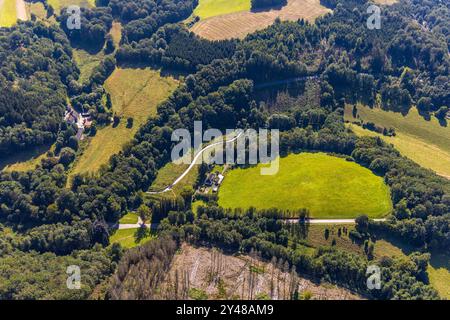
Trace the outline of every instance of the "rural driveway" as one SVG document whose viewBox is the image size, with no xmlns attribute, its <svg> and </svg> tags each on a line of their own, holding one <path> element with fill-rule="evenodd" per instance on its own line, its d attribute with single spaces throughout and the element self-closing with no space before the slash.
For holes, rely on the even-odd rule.
<svg viewBox="0 0 450 320">
<path fill-rule="evenodd" d="M 163 190 L 158 192 L 147 192 L 147 194 L 159 194 L 167 192 L 171 190 L 178 182 L 182 180 L 197 163 L 198 160 L 203 153 L 205 151 L 213 147 L 224 143 L 228 143 L 233 142 L 241 136 L 243 132 L 241 131 L 237 136 L 231 139 L 214 143 L 207 146 L 200 150 L 194 158 L 193 160 L 187 169 L 170 185 Z"/>
<path fill-rule="evenodd" d="M 356 224 L 355 219 L 309 219 L 308 222 L 310 224 Z M 138 223 L 134 224 L 120 224 L 118 225 L 118 229 L 133 229 L 138 228 L 142 226 L 142 222 L 138 220 Z M 285 219 L 284 221 L 288 223 L 296 223 L 300 220 L 296 219 Z M 155 223 L 151 225 L 152 230 L 157 228 L 159 224 Z M 385 219 L 373 219 L 373 221 L 379 222 L 383 222 L 387 220 Z M 148 228 L 150 227 L 150 224 L 148 224 L 144 225 Z"/>
<path fill-rule="evenodd" d="M 306 221 L 310 224 L 356 224 L 355 219 L 315 219 L 313 218 Z M 299 219 L 286 219 L 285 221 L 289 223 L 295 223 L 299 221 Z M 373 221 L 380 222 L 386 221 L 386 219 L 373 219 Z"/>
</svg>

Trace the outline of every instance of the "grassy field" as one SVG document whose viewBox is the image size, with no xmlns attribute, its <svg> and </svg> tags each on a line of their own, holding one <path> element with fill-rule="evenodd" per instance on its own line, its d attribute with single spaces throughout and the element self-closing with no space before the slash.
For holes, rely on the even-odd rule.
<svg viewBox="0 0 450 320">
<path fill-rule="evenodd" d="M 436 253 L 432 253 L 430 262 L 427 268 L 427 271 L 429 282 L 438 292 L 441 297 L 446 299 L 450 299 L 450 256 Z M 397 239 L 390 237 L 382 237 L 375 242 L 375 248 L 374 252 L 375 258 L 379 259 L 383 256 L 388 256 L 393 258 L 398 257 L 404 257 L 419 249 L 407 245 L 403 242 L 401 242 Z"/>
<path fill-rule="evenodd" d="M 79 82 L 84 83 L 88 81 L 95 67 L 97 67 L 105 57 L 103 50 L 100 51 L 96 54 L 91 54 L 86 51 L 82 49 L 73 49 L 73 53 L 74 59 L 77 65 L 80 70 L 80 75 Z"/>
<path fill-rule="evenodd" d="M 197 215 L 198 207 L 201 206 L 205 206 L 208 204 L 206 203 L 202 200 L 197 200 L 193 202 L 192 203 L 192 207 L 191 205 L 192 212 L 196 215 Z"/>
<path fill-rule="evenodd" d="M 450 257 L 444 254 L 432 253 L 430 261 L 427 268 L 427 273 L 430 285 L 434 287 L 442 298 L 450 300 Z M 374 254 L 377 259 L 383 256 L 398 257 L 404 257 L 414 251 L 414 248 L 407 246 L 394 239 L 381 239 L 376 241 Z"/>
<path fill-rule="evenodd" d="M 339 249 L 365 256 L 362 243 L 356 243 L 343 232 L 338 237 L 338 229 L 345 227 L 342 225 L 310 225 L 308 230 L 307 243 L 313 247 L 327 246 L 331 246 L 333 239 L 336 240 L 336 247 Z M 446 255 L 432 253 L 427 272 L 430 284 L 436 289 L 442 298 L 450 299 L 450 257 Z M 411 253 L 418 250 L 399 242 L 397 239 L 383 237 L 375 241 L 374 252 L 375 261 L 385 256 L 393 258 L 405 257 Z M 354 225 L 345 225 L 348 231 L 354 229 Z M 325 240 L 325 229 L 329 229 L 329 237 Z"/>
<path fill-rule="evenodd" d="M 200 0 L 199 4 L 195 10 L 194 9 L 194 14 L 202 19 L 210 18 L 210 17 L 222 15 L 231 13 L 236 12 L 245 11 L 249 11 L 251 8 L 251 0 Z"/>
<path fill-rule="evenodd" d="M 0 27 L 10 27 L 15 24 L 17 19 L 16 6 L 16 1 L 14 0 L 0 0 Z"/>
<path fill-rule="evenodd" d="M 444 298 L 450 301 L 450 257 L 446 255 L 441 255 L 433 254 L 430 263 L 427 270 L 430 283 L 437 290 L 443 299 Z"/>
<path fill-rule="evenodd" d="M 42 159 L 46 157 L 46 153 L 54 147 L 48 145 L 44 145 L 14 154 L 13 156 L 9 156 L 3 159 L 0 159 L 0 170 L 9 171 L 23 171 L 34 170 L 37 165 L 40 164 Z"/>
<path fill-rule="evenodd" d="M 178 165 L 171 162 L 160 169 L 155 180 L 152 184 L 149 190 L 152 191 L 160 191 L 164 189 L 172 183 L 187 169 L 189 165 L 185 164 L 180 164 Z M 188 187 L 193 187 L 197 179 L 198 173 L 198 166 L 194 166 L 188 174 L 178 183 L 174 187 L 171 191 L 166 193 L 165 195 L 173 194 L 174 195 L 179 195 L 183 188 Z"/>
<path fill-rule="evenodd" d="M 138 215 L 135 213 L 127 213 L 126 215 L 122 217 L 119 221 L 120 224 L 134 224 L 138 223 Z"/>
<path fill-rule="evenodd" d="M 37 2 L 33 3 L 27 2 L 26 5 L 28 16 L 32 16 L 30 15 L 33 14 L 38 18 L 42 20 L 47 18 L 47 12 L 42 2 Z"/>
<path fill-rule="evenodd" d="M 140 126 L 151 116 L 156 114 L 156 109 L 157 105 L 166 99 L 176 87 L 178 82 L 174 79 L 170 77 L 161 77 L 159 72 L 149 68 L 141 69 L 125 69 L 117 68 L 105 83 L 105 88 L 111 95 L 113 110 L 121 119 L 120 123 L 115 127 L 109 126 L 98 130 L 97 134 L 88 140 L 88 144 L 83 153 L 79 158 L 71 174 L 81 173 L 96 172 L 100 166 L 107 163 L 111 155 L 118 153 L 126 142 L 130 141 L 137 131 Z M 132 117 L 134 121 L 132 128 L 126 128 L 127 117 Z"/>
<path fill-rule="evenodd" d="M 79 5 L 77 6 L 88 8 L 95 7 L 95 0 L 48 0 L 49 5 L 51 5 L 54 9 L 56 13 L 60 12 L 61 8 L 68 7 L 72 5 Z"/>
<path fill-rule="evenodd" d="M 110 33 L 112 36 L 116 48 L 118 47 L 121 40 L 122 34 L 122 26 L 120 22 L 114 21 L 112 24 L 112 29 L 111 27 Z"/>
<path fill-rule="evenodd" d="M 382 178 L 375 175 L 369 170 L 346 160 L 321 153 L 302 153 L 300 154 L 293 154 L 281 159 L 279 171 L 276 175 L 262 176 L 260 172 L 261 165 L 247 169 L 238 169 L 229 171 L 219 191 L 219 205 L 228 208 L 247 208 L 251 206 L 258 208 L 276 208 L 295 210 L 308 207 L 313 218 L 353 218 L 361 214 L 366 214 L 370 217 L 379 218 L 391 212 L 392 206 L 388 188 L 384 183 Z"/>
<path fill-rule="evenodd" d="M 120 243 L 122 247 L 123 247 L 128 249 L 145 243 L 156 237 L 148 228 L 134 228 L 132 229 L 128 229 L 116 230 L 115 233 L 110 236 L 110 243 Z"/>
<path fill-rule="evenodd" d="M 411 109 L 407 116 L 403 116 L 399 113 L 384 111 L 378 108 L 373 109 L 362 106 L 358 106 L 358 116 L 365 122 L 371 122 L 384 127 L 393 127 L 396 131 L 396 137 L 386 137 L 352 124 L 348 126 L 358 135 L 380 136 L 386 141 L 393 144 L 402 154 L 416 162 L 423 167 L 431 169 L 444 176 L 450 177 L 450 128 L 441 126 L 435 118 L 427 121 L 420 116 L 415 108 Z M 353 118 L 351 106 L 347 106 L 345 112 L 345 119 L 349 121 L 355 121 L 358 119 Z"/>
<path fill-rule="evenodd" d="M 363 255 L 364 253 L 363 249 L 360 244 L 356 243 L 349 238 L 348 233 L 349 231 L 354 229 L 354 225 L 334 224 L 336 225 L 310 224 L 308 230 L 307 239 L 307 243 L 313 247 L 317 248 L 321 246 L 331 246 L 334 239 L 336 242 L 336 247 L 342 250 L 355 253 L 356 254 Z M 325 231 L 327 228 L 329 231 L 329 235 L 327 240 L 325 237 Z M 347 234 L 343 233 L 343 228 L 346 228 L 348 230 Z M 341 229 L 341 235 L 339 236 L 338 229 Z"/>
<path fill-rule="evenodd" d="M 78 48 L 74 48 L 73 51 L 74 59 L 77 65 L 80 70 L 80 75 L 79 82 L 84 83 L 88 80 L 91 75 L 94 68 L 98 66 L 105 57 L 105 54 L 103 50 L 101 50 L 94 54 L 86 51 L 86 50 Z M 116 48 L 118 47 L 121 39 L 121 35 L 122 27 L 120 22 L 113 22 L 111 29 L 109 32 L 113 39 Z"/>
<path fill-rule="evenodd" d="M 212 40 L 219 40 L 237 38 L 243 38 L 248 34 L 265 28 L 271 25 L 278 18 L 284 21 L 296 21 L 302 18 L 312 22 L 318 17 L 331 11 L 320 4 L 320 0 L 288 0 L 287 5 L 281 8 L 269 9 L 263 11 L 253 12 L 248 9 L 244 11 L 236 12 L 239 7 L 236 2 L 231 2 L 234 4 L 229 8 L 235 12 L 224 14 L 220 14 L 224 9 L 223 4 L 224 0 L 219 1 L 215 0 L 207 0 L 203 6 L 197 8 L 203 16 L 202 20 L 195 24 L 190 30 L 202 37 Z M 229 6 L 230 0 L 225 3 Z M 204 18 L 209 15 L 207 19 Z"/>
</svg>

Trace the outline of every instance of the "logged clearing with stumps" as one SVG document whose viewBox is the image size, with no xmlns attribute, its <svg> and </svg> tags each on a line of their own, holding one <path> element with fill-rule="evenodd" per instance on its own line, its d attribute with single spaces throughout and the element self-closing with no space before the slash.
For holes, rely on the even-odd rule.
<svg viewBox="0 0 450 320">
<path fill-rule="evenodd" d="M 187 244 L 183 244 L 178 254 L 176 254 L 169 270 L 160 288 L 160 299 L 180 299 L 203 300 L 219 299 L 244 300 L 272 300 L 289 299 L 294 296 L 299 299 L 330 300 L 351 300 L 360 299 L 360 297 L 345 289 L 326 283 L 316 283 L 301 277 L 293 270 L 289 269 L 282 260 L 269 262 L 261 261 L 256 252 L 248 255 L 226 255 L 219 250 L 201 247 L 197 248 Z"/>
</svg>

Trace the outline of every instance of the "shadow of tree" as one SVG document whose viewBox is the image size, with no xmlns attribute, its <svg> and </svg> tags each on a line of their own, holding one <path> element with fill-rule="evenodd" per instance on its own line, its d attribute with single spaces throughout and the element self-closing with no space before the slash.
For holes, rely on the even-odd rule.
<svg viewBox="0 0 450 320">
<path fill-rule="evenodd" d="M 145 238 L 150 235 L 150 229 L 149 229 L 143 225 L 141 227 L 137 229 L 134 235 L 135 238 L 135 242 L 138 243 Z"/>
<path fill-rule="evenodd" d="M 269 5 L 264 7 L 256 8 L 251 8 L 251 10 L 249 10 L 253 13 L 257 13 L 266 12 L 272 10 L 280 10 L 288 4 L 288 0 L 283 0 L 282 3 L 281 3 L 277 5 Z"/>
<path fill-rule="evenodd" d="M 443 118 L 438 118 L 439 124 L 443 127 L 447 127 L 447 119 Z"/>
</svg>

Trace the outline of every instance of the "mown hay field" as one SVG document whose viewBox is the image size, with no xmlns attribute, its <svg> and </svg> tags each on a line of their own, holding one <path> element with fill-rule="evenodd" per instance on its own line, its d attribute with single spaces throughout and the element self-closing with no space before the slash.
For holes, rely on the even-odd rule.
<svg viewBox="0 0 450 320">
<path fill-rule="evenodd" d="M 348 160 L 320 153 L 302 153 L 300 154 L 293 154 L 280 159 L 279 170 L 276 175 L 260 175 L 260 169 L 264 165 L 260 165 L 245 169 L 238 168 L 227 173 L 223 183 L 219 190 L 219 205 L 225 208 L 245 208 L 254 207 L 260 209 L 276 208 L 293 211 L 305 208 L 309 210 L 312 218 L 354 218 L 363 213 L 373 218 L 380 218 L 390 213 L 392 209 L 389 189 L 381 177 L 375 175 L 368 169 Z"/>
<path fill-rule="evenodd" d="M 115 127 L 111 125 L 98 130 L 97 134 L 93 137 L 88 139 L 88 144 L 79 158 L 74 167 L 71 174 L 95 172 L 103 165 L 107 163 L 111 155 L 118 153 L 126 143 L 130 141 L 136 133 L 141 125 L 143 125 L 149 117 L 155 115 L 158 104 L 164 101 L 175 89 L 179 82 L 171 77 L 162 77 L 159 71 L 153 70 L 149 68 L 138 69 L 124 68 L 117 68 L 105 82 L 105 87 L 111 96 L 113 112 L 121 118 L 120 123 Z M 133 118 L 133 126 L 127 129 L 127 117 Z"/>
<path fill-rule="evenodd" d="M 332 11 L 321 5 L 319 0 L 288 0 L 287 5 L 281 8 L 268 9 L 264 11 L 259 11 L 253 12 L 249 10 L 221 15 L 217 15 L 200 21 L 191 28 L 193 32 L 200 36 L 210 40 L 219 40 L 237 38 L 243 38 L 247 35 L 254 32 L 265 28 L 273 24 L 278 17 L 283 21 L 296 21 L 300 19 L 304 19 L 309 21 L 313 21 L 318 17 Z"/>
</svg>

